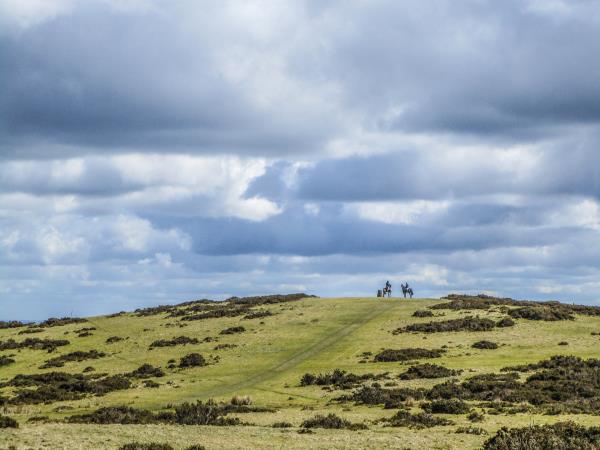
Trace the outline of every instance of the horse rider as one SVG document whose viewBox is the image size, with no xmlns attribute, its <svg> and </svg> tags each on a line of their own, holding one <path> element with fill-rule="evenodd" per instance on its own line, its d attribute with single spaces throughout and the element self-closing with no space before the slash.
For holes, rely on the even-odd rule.
<svg viewBox="0 0 600 450">
<path fill-rule="evenodd" d="M 391 292 L 391 290 L 392 286 L 389 280 L 387 280 L 385 286 L 385 290 L 389 295 Z"/>
</svg>

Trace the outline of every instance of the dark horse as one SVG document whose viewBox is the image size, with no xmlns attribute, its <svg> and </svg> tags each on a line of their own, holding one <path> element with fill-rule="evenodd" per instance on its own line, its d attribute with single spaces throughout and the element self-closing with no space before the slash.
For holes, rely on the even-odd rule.
<svg viewBox="0 0 600 450">
<path fill-rule="evenodd" d="M 404 284 L 401 284 L 403 295 L 405 299 L 408 293 L 411 299 L 412 298 L 414 294 L 414 293 L 411 287 L 410 288 L 407 282 L 404 286 Z"/>
</svg>

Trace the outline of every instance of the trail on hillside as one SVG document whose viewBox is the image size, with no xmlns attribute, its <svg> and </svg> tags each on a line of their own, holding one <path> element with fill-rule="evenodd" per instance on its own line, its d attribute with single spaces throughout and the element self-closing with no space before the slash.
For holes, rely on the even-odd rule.
<svg viewBox="0 0 600 450">
<path fill-rule="evenodd" d="M 284 372 L 297 366 L 303 362 L 320 353 L 352 333 L 359 328 L 377 317 L 393 308 L 396 304 L 392 302 L 381 303 L 376 304 L 369 313 L 362 316 L 357 320 L 349 324 L 347 324 L 328 334 L 324 338 L 304 349 L 296 353 L 289 358 L 270 368 L 257 373 L 247 378 L 242 381 L 230 384 L 225 384 L 212 389 L 202 394 L 202 397 L 209 398 L 224 395 L 228 393 L 237 393 L 240 389 L 255 388 L 261 390 L 257 385 L 276 377 Z"/>
</svg>

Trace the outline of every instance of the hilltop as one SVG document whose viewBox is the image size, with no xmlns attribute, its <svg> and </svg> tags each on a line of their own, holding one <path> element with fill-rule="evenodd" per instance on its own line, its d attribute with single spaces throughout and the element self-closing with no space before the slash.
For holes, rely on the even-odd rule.
<svg viewBox="0 0 600 450">
<path fill-rule="evenodd" d="M 600 308 L 551 302 L 539 303 L 489 297 L 451 295 L 444 299 L 319 298 L 296 295 L 235 298 L 225 302 L 202 300 L 95 317 L 52 319 L 38 324 L 0 323 L 0 448 L 119 448 L 131 442 L 167 443 L 177 450 L 200 444 L 208 449 L 227 448 L 479 448 L 500 449 L 519 433 L 530 433 L 529 439 L 546 439 L 571 433 L 573 446 L 596 448 L 600 445 L 600 430 L 585 428 L 597 424 L 600 413 L 600 365 L 598 347 L 600 339 Z M 582 428 L 569 424 L 520 431 L 498 430 L 559 423 L 575 420 Z"/>
</svg>

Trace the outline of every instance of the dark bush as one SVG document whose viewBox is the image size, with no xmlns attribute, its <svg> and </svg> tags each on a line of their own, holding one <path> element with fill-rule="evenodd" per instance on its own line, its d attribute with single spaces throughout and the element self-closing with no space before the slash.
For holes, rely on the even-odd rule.
<svg viewBox="0 0 600 450">
<path fill-rule="evenodd" d="M 531 320 L 551 321 L 570 320 L 574 320 L 574 316 L 568 312 L 560 309 L 539 306 L 535 307 L 525 307 L 513 309 L 508 312 L 509 315 L 514 318 L 521 318 Z"/>
<path fill-rule="evenodd" d="M 415 317 L 421 318 L 432 317 L 434 316 L 433 312 L 428 310 L 418 310 L 414 312 L 412 316 Z"/>
<path fill-rule="evenodd" d="M 92 350 L 87 352 L 82 351 L 78 351 L 59 356 L 59 357 L 52 358 L 46 361 L 40 368 L 41 369 L 56 367 L 63 367 L 66 362 L 80 362 L 85 360 L 94 359 L 98 359 L 106 356 L 106 354 L 95 350 Z"/>
<path fill-rule="evenodd" d="M 108 338 L 107 337 L 106 342 L 107 344 L 111 344 L 124 340 L 124 338 L 117 336 L 112 336 Z"/>
<path fill-rule="evenodd" d="M 398 411 L 395 415 L 388 419 L 382 420 L 387 423 L 387 426 L 396 427 L 407 427 L 417 429 L 429 428 L 436 426 L 445 426 L 455 424 L 452 421 L 425 413 L 412 414 L 406 411 Z"/>
<path fill-rule="evenodd" d="M 287 422 L 275 422 L 277 423 L 273 423 L 272 427 L 275 428 L 289 428 L 294 426 L 291 423 Z"/>
<path fill-rule="evenodd" d="M 430 350 L 421 348 L 405 348 L 403 349 L 386 349 L 374 356 L 374 361 L 379 362 L 386 362 L 405 361 L 426 358 L 436 358 L 440 357 L 446 351 L 442 349 L 434 349 Z"/>
<path fill-rule="evenodd" d="M 502 328 L 511 327 L 515 325 L 515 321 L 508 317 L 506 317 L 501 319 L 496 323 L 496 327 Z"/>
<path fill-rule="evenodd" d="M 107 424 L 150 424 L 159 422 L 158 418 L 152 412 L 133 408 L 125 406 L 118 406 L 114 407 L 107 407 L 101 408 L 91 413 L 71 416 L 66 420 L 70 423 Z"/>
<path fill-rule="evenodd" d="M 486 430 L 478 427 L 469 426 L 467 427 L 458 427 L 455 432 L 458 434 L 462 434 L 481 435 L 486 435 L 488 434 Z"/>
<path fill-rule="evenodd" d="M 9 381 L 1 384 L 0 387 L 9 386 L 16 388 L 13 397 L 8 399 L 8 403 L 15 404 L 31 404 L 50 403 L 55 401 L 76 400 L 83 398 L 87 395 L 103 395 L 109 392 L 117 390 L 128 389 L 131 385 L 127 379 L 120 375 L 107 376 L 103 375 L 92 375 L 72 374 L 60 372 L 51 372 L 42 374 L 24 375 L 18 375 Z"/>
<path fill-rule="evenodd" d="M 481 340 L 481 341 L 476 342 L 471 346 L 472 348 L 481 349 L 496 349 L 499 347 L 498 344 L 494 343 L 495 342 L 485 340 Z"/>
<path fill-rule="evenodd" d="M 231 344 L 225 343 L 227 344 L 220 344 L 214 347 L 214 350 L 219 350 L 226 349 L 235 348 L 238 346 L 235 344 Z"/>
<path fill-rule="evenodd" d="M 327 386 L 332 385 L 342 389 L 349 389 L 354 387 L 365 380 L 378 380 L 387 377 L 388 373 L 378 374 L 379 375 L 369 374 L 358 375 L 338 369 L 335 369 L 330 373 L 315 375 L 308 373 L 304 374 L 300 381 L 300 386 L 314 385 Z"/>
<path fill-rule="evenodd" d="M 160 387 L 160 383 L 158 383 L 152 380 L 145 380 L 143 383 L 144 387 L 149 388 L 158 388 Z"/>
<path fill-rule="evenodd" d="M 134 378 L 142 378 L 140 379 L 155 377 L 163 377 L 165 374 L 163 370 L 157 367 L 152 366 L 151 364 L 146 363 L 141 366 L 126 375 L 126 376 Z"/>
<path fill-rule="evenodd" d="M 228 412 L 223 405 L 220 405 L 209 399 L 206 403 L 198 400 L 195 404 L 189 403 L 183 403 L 175 408 L 175 423 L 183 425 L 216 425 L 220 426 L 235 425 L 239 424 L 240 420 L 236 418 L 228 418 L 224 417 Z"/>
<path fill-rule="evenodd" d="M 40 328 L 27 328 L 18 332 L 18 335 L 31 334 L 41 333 L 45 331 L 44 330 Z"/>
<path fill-rule="evenodd" d="M 12 358 L 5 356 L 0 356 L 0 367 L 9 365 L 15 363 L 15 360 Z"/>
<path fill-rule="evenodd" d="M 408 400 L 419 400 L 424 398 L 427 391 L 421 388 L 417 389 L 407 388 L 384 389 L 378 386 L 364 386 L 353 392 L 350 396 L 343 396 L 337 399 L 343 401 L 353 401 L 358 404 L 373 405 L 383 404 L 386 409 L 401 407 L 402 403 Z"/>
<path fill-rule="evenodd" d="M 157 340 L 150 344 L 150 348 L 163 347 L 167 347 L 180 345 L 195 344 L 199 344 L 199 340 L 196 338 L 192 338 L 185 336 L 180 336 L 169 340 Z"/>
<path fill-rule="evenodd" d="M 197 353 L 192 353 L 185 356 L 180 359 L 179 368 L 197 367 L 206 366 L 207 364 L 206 360 L 201 354 Z"/>
<path fill-rule="evenodd" d="M 562 341 L 557 344 L 560 346 L 565 346 L 569 345 L 569 343 L 565 341 Z"/>
<path fill-rule="evenodd" d="M 172 446 L 168 444 L 150 443 L 145 443 L 134 442 L 123 445 L 118 450 L 174 450 Z"/>
<path fill-rule="evenodd" d="M 38 327 L 44 328 L 49 327 L 63 326 L 65 325 L 88 322 L 87 319 L 81 318 L 74 318 L 65 317 L 61 318 L 50 318 L 36 325 Z"/>
<path fill-rule="evenodd" d="M 600 427 L 594 427 L 587 428 L 572 422 L 560 422 L 552 425 L 537 425 L 521 428 L 515 428 L 509 429 L 505 427 L 499 430 L 496 435 L 487 440 L 484 444 L 484 450 L 542 449 L 555 450 L 596 449 L 600 448 Z"/>
<path fill-rule="evenodd" d="M 272 316 L 273 314 L 271 311 L 267 310 L 260 310 L 256 311 L 252 311 L 243 317 L 244 320 L 247 320 L 261 318 Z"/>
<path fill-rule="evenodd" d="M 233 334 L 245 332 L 246 331 L 244 327 L 242 326 L 234 326 L 236 327 L 231 327 L 223 330 L 219 333 L 222 335 Z"/>
<path fill-rule="evenodd" d="M 0 321 L 0 329 L 18 328 L 26 326 L 26 324 L 19 321 Z"/>
<path fill-rule="evenodd" d="M 345 419 L 341 418 L 333 413 L 331 413 L 326 416 L 318 414 L 314 417 L 310 419 L 304 421 L 301 426 L 308 429 L 313 428 L 336 429 L 341 429 L 358 430 L 368 428 L 363 424 L 354 424 Z"/>
<path fill-rule="evenodd" d="M 8 339 L 7 341 L 0 341 L 0 351 L 7 350 L 20 349 L 27 348 L 35 350 L 45 350 L 52 351 L 61 346 L 65 346 L 71 343 L 67 340 L 58 340 L 48 339 L 32 338 L 28 338 L 23 341 L 17 342 L 12 339 Z"/>
<path fill-rule="evenodd" d="M 464 414 L 469 413 L 470 409 L 469 405 L 461 400 L 455 399 L 443 399 L 430 402 L 422 405 L 422 409 L 427 412 L 433 414 Z"/>
<path fill-rule="evenodd" d="M 458 375 L 462 372 L 459 370 L 454 370 L 446 368 L 445 367 L 433 364 L 426 363 L 412 366 L 405 372 L 398 377 L 404 380 L 419 379 L 427 379 L 442 378 Z"/>
<path fill-rule="evenodd" d="M 475 423 L 477 422 L 481 422 L 483 421 L 485 417 L 483 414 L 476 411 L 472 411 L 467 417 L 468 420 Z"/>
<path fill-rule="evenodd" d="M 5 415 L 0 414 L 0 429 L 5 428 L 17 428 L 19 427 L 19 423 L 14 419 L 8 416 L 3 416 Z"/>
<path fill-rule="evenodd" d="M 489 319 L 476 317 L 465 317 L 465 318 L 440 321 L 433 321 L 425 323 L 416 323 L 394 330 L 393 333 L 397 334 L 405 332 L 422 332 L 426 333 L 445 332 L 472 331 L 489 331 L 495 327 L 495 322 Z"/>
</svg>

